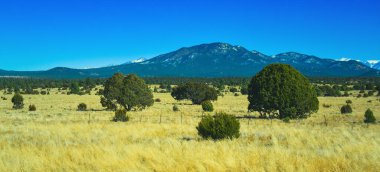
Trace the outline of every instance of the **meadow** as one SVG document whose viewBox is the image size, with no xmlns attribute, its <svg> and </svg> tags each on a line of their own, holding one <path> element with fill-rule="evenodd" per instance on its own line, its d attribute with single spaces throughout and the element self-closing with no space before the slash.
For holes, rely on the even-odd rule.
<svg viewBox="0 0 380 172">
<path fill-rule="evenodd" d="M 256 113 L 247 113 L 248 101 L 246 95 L 235 96 L 231 93 L 227 93 L 217 101 L 213 102 L 215 111 L 221 111 L 241 117 L 249 115 L 254 118 L 240 118 L 241 130 L 241 135 L 239 139 L 215 141 L 202 139 L 197 134 L 196 127 L 201 118 L 203 112 L 199 105 L 192 105 L 190 101 L 176 101 L 167 93 L 154 93 L 154 97 L 162 100 L 145 110 L 136 112 L 127 112 L 132 119 L 126 123 L 116 122 L 111 122 L 114 112 L 104 111 L 99 102 L 101 97 L 94 95 L 68 95 L 60 93 L 55 89 L 50 91 L 50 95 L 24 95 L 25 108 L 21 110 L 12 110 L 11 95 L 2 95 L 8 100 L 0 100 L 0 171 L 380 171 L 380 123 L 368 125 L 363 123 L 364 113 L 367 108 L 371 108 L 379 121 L 380 117 L 380 106 L 379 97 L 358 98 L 354 97 L 319 97 L 320 105 L 320 110 L 307 119 L 301 120 L 293 120 L 288 123 L 278 120 L 258 119 Z M 346 115 L 340 114 L 340 108 L 348 98 L 352 100 L 353 113 Z M 77 111 L 77 105 L 82 102 L 87 104 L 89 110 L 83 112 Z M 29 112 L 27 107 L 31 104 L 36 105 L 37 111 Z M 174 113 L 172 109 L 174 104 L 178 105 L 180 111 Z M 325 108 L 323 104 L 332 106 Z"/>
</svg>

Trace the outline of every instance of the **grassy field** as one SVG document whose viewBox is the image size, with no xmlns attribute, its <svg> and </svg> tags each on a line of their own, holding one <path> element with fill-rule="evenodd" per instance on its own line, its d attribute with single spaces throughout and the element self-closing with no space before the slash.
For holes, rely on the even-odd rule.
<svg viewBox="0 0 380 172">
<path fill-rule="evenodd" d="M 363 123 L 363 114 L 367 108 L 371 108 L 379 121 L 380 117 L 380 103 L 377 97 L 362 98 L 320 98 L 320 111 L 305 120 L 297 120 L 286 123 L 279 120 L 251 119 L 241 119 L 241 138 L 233 140 L 213 141 L 200 139 L 195 128 L 200 119 L 202 111 L 200 106 L 193 105 L 189 102 L 177 102 L 167 93 L 154 93 L 155 98 L 160 98 L 162 102 L 156 102 L 154 106 L 140 112 L 130 112 L 131 121 L 124 123 L 109 122 L 114 112 L 103 111 L 99 101 L 99 96 L 93 95 L 82 96 L 57 94 L 52 90 L 50 95 L 24 95 L 25 110 L 12 110 L 11 95 L 4 95 L 9 100 L 0 100 L 0 171 L 380 171 L 380 124 L 368 125 Z M 248 115 L 246 111 L 248 103 L 246 96 L 234 96 L 230 93 L 213 103 L 216 111 L 221 111 L 240 116 Z M 353 103 L 353 113 L 349 115 L 340 115 L 340 109 L 347 99 L 351 99 Z M 89 111 L 83 112 L 76 111 L 77 105 L 83 102 L 88 105 Z M 30 104 L 35 104 L 38 109 L 34 112 L 29 112 L 26 107 Z M 178 104 L 181 112 L 172 112 L 172 104 Z M 326 109 L 323 104 L 332 105 Z M 251 113 L 252 117 L 258 115 Z"/>
</svg>

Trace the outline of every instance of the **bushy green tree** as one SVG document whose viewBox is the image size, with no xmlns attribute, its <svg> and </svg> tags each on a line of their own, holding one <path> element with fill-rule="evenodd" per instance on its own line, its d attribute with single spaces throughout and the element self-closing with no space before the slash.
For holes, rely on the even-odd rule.
<svg viewBox="0 0 380 172">
<path fill-rule="evenodd" d="M 308 79 L 295 69 L 289 65 L 283 64 L 271 64 L 266 67 L 255 76 L 252 79 L 249 86 L 249 94 L 248 99 L 250 103 L 248 109 L 251 111 L 258 111 L 262 117 L 269 115 L 270 116 L 282 118 L 288 117 L 292 119 L 295 118 L 303 118 L 307 117 L 312 113 L 318 111 L 319 107 L 319 103 L 316 92 L 311 84 L 310 84 Z"/>
<path fill-rule="evenodd" d="M 101 102 L 102 106 L 108 109 L 116 110 L 118 107 L 122 107 L 127 111 L 136 110 L 140 110 L 153 105 L 154 101 L 152 92 L 142 79 L 138 78 L 136 75 L 132 74 L 125 76 L 121 73 L 117 73 L 107 80 L 104 85 L 103 95 L 101 98 Z"/>
<path fill-rule="evenodd" d="M 174 87 L 171 94 L 174 99 L 179 100 L 186 100 L 184 99 L 190 100 L 195 104 L 200 104 L 204 101 L 209 100 L 217 100 L 218 96 L 218 91 L 213 88 L 205 84 L 188 82 L 188 83 L 177 86 L 179 87 Z"/>
<path fill-rule="evenodd" d="M 77 82 L 72 82 L 70 86 L 70 94 L 80 94 L 80 88 Z"/>
<path fill-rule="evenodd" d="M 365 119 L 364 120 L 365 123 L 375 123 L 376 121 L 376 119 L 372 111 L 373 110 L 367 109 L 364 115 Z"/>
<path fill-rule="evenodd" d="M 212 101 L 207 100 L 205 102 L 204 100 L 201 104 L 203 111 L 208 112 L 212 112 L 214 110 L 213 105 L 211 102 Z"/>
<path fill-rule="evenodd" d="M 24 99 L 22 95 L 18 93 L 16 93 L 12 98 L 12 100 L 11 100 L 13 104 L 13 109 L 22 109 L 24 106 L 24 102 L 23 104 Z"/>
<path fill-rule="evenodd" d="M 343 105 L 341 108 L 341 114 L 345 114 L 352 113 L 352 109 L 350 104 L 345 104 L 347 105 Z"/>
<path fill-rule="evenodd" d="M 205 117 L 201 120 L 196 128 L 200 136 L 206 139 L 210 138 L 214 140 L 218 140 L 227 138 L 229 139 L 238 138 L 240 135 L 240 124 L 238 120 L 237 120 L 235 116 L 226 114 L 224 113 L 218 113 L 213 117 L 209 115 Z"/>
</svg>

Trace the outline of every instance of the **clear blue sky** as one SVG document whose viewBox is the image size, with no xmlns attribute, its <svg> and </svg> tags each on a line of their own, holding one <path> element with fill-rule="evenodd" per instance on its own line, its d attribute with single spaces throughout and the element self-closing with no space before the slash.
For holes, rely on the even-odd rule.
<svg viewBox="0 0 380 172">
<path fill-rule="evenodd" d="M 380 0 L 292 0 L 265 1 L 243 0 L 170 0 L 137 0 L 133 1 L 123 0 L 50 0 L 43 1 L 35 0 L 5 0 L 0 2 L 0 69 L 15 70 L 38 70 L 61 66 L 80 68 L 106 66 L 112 64 L 117 64 L 141 57 L 151 57 L 177 49 L 181 47 L 213 42 L 225 42 L 246 47 L 251 50 L 257 50 L 269 55 L 290 51 L 295 51 L 327 58 L 337 59 L 343 57 L 358 59 L 380 59 Z"/>
</svg>

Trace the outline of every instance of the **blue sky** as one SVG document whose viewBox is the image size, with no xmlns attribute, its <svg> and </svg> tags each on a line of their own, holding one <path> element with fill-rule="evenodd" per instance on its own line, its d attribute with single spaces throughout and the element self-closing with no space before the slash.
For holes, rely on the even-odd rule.
<svg viewBox="0 0 380 172">
<path fill-rule="evenodd" d="M 49 0 L 44 1 L 34 0 L 0 1 L 0 69 L 13 70 L 42 70 L 58 66 L 80 68 L 104 66 L 123 63 L 141 57 L 151 57 L 183 47 L 204 43 L 217 42 L 225 42 L 246 47 L 251 50 L 256 50 L 269 55 L 290 51 L 294 51 L 326 58 L 338 59 L 343 57 L 363 60 L 380 59 L 380 0 L 349 0 L 345 1 L 323 0 L 279 0 L 275 1 L 233 0 L 184 0 L 180 1 L 158 0 L 138 0 L 134 1 L 120 0 Z"/>
</svg>

